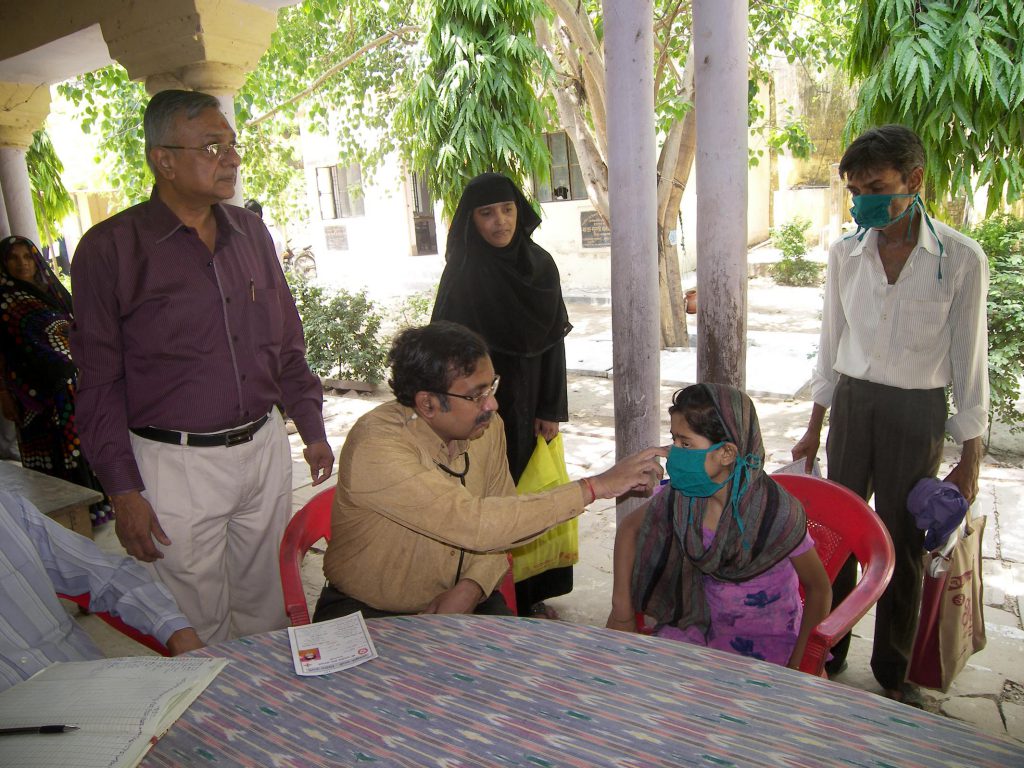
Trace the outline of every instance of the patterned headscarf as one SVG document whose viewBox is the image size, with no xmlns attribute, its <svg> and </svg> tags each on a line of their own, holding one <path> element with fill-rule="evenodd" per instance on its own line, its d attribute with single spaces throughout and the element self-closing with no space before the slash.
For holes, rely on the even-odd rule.
<svg viewBox="0 0 1024 768">
<path fill-rule="evenodd" d="M 720 384 L 702 384 L 713 402 L 718 417 L 727 434 L 727 440 L 737 446 L 737 469 L 732 476 L 728 503 L 721 515 L 713 542 L 705 552 L 703 544 L 703 520 L 709 499 L 687 497 L 669 486 L 649 503 L 638 537 L 632 584 L 633 604 L 660 624 L 671 624 L 683 629 L 694 624 L 706 632 L 710 619 L 701 577 L 708 575 L 737 584 L 761 574 L 788 556 L 806 535 L 806 518 L 802 505 L 763 471 L 764 449 L 755 408 L 749 397 L 735 388 Z"/>
<path fill-rule="evenodd" d="M 33 243 L 26 238 L 14 236 L 0 240 L 0 353 L 4 366 L 4 385 L 19 402 L 26 413 L 41 413 L 53 407 L 53 397 L 63 397 L 67 382 L 77 374 L 71 359 L 67 333 L 71 320 L 71 296 L 55 276 Z M 28 246 L 37 264 L 35 281 L 24 281 L 13 277 L 7 272 L 6 261 L 11 250 L 18 242 Z"/>
</svg>

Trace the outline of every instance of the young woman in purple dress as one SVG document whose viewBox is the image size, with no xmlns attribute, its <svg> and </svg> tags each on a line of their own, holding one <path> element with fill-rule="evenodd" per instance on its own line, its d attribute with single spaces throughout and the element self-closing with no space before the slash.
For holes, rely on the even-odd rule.
<svg viewBox="0 0 1024 768">
<path fill-rule="evenodd" d="M 608 620 L 609 628 L 635 630 L 635 609 L 655 618 L 659 635 L 797 668 L 812 629 L 827 615 L 831 602 L 831 586 L 808 531 L 802 505 L 763 471 L 764 449 L 756 413 L 749 397 L 735 388 L 718 384 L 698 384 L 676 392 L 670 409 L 672 445 L 666 467 L 670 481 L 661 493 L 623 520 L 616 535 L 612 610 Z M 806 599 L 802 606 L 799 590 L 802 585 Z"/>
</svg>

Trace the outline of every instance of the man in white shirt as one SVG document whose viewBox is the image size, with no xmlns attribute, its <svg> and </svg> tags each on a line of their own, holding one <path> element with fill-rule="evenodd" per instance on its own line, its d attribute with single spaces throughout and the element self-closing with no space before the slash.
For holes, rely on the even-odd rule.
<svg viewBox="0 0 1024 768">
<path fill-rule="evenodd" d="M 91 609 L 118 615 L 124 622 L 162 642 L 173 655 L 204 646 L 187 618 L 181 613 L 166 587 L 152 578 L 142 565 L 129 557 L 118 557 L 102 552 L 94 542 L 63 527 L 42 514 L 25 498 L 0 490 L 0 624 L 0 690 L 4 690 L 56 662 L 101 659 L 103 655 L 79 624 L 71 620 L 56 596 L 57 592 L 70 595 L 91 594 Z"/>
<path fill-rule="evenodd" d="M 830 249 L 817 365 L 812 380 L 813 407 L 806 432 L 792 450 L 793 460 L 805 458 L 809 469 L 819 447 L 825 411 L 831 408 L 827 446 L 828 476 L 869 500 L 873 493 L 875 509 L 892 536 L 897 559 L 892 580 L 877 606 L 871 669 L 889 697 L 902 701 L 905 671 L 920 605 L 922 537 L 905 505 L 910 490 L 917 481 L 937 473 L 946 431 L 962 446 L 960 461 L 945 479 L 958 485 L 969 502 L 975 498 L 989 403 L 986 300 L 989 279 L 987 258 L 976 242 L 928 216 L 920 199 L 926 158 L 919 137 L 903 126 L 887 125 L 867 131 L 848 147 L 838 169 L 853 197 L 853 216 L 859 227 L 857 234 L 838 240 Z M 851 558 L 833 584 L 834 606 L 843 600 L 855 584 L 856 568 Z M 844 668 L 849 635 L 834 650 L 829 672 Z M 946 386 L 951 386 L 956 413 L 947 419 Z"/>
</svg>

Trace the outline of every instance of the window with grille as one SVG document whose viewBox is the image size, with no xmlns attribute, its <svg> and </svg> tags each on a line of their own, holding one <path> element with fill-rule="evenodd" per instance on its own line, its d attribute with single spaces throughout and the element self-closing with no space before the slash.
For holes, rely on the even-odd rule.
<svg viewBox="0 0 1024 768">
<path fill-rule="evenodd" d="M 533 181 L 537 199 L 541 202 L 547 202 L 563 200 L 582 200 L 588 198 L 576 152 L 570 139 L 564 131 L 544 134 L 544 140 L 551 154 L 550 183 L 543 184 L 535 177 Z"/>
<path fill-rule="evenodd" d="M 358 164 L 352 164 L 348 166 L 334 166 L 320 167 L 316 168 L 317 186 L 321 218 L 325 220 L 363 216 L 365 213 L 360 168 Z"/>
</svg>

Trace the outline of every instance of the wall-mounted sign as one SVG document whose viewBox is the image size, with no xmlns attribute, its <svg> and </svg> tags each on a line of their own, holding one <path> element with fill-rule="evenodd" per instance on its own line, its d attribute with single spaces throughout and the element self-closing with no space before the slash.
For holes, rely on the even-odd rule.
<svg viewBox="0 0 1024 768">
<path fill-rule="evenodd" d="M 599 213 L 595 211 L 580 211 L 580 217 L 582 248 L 596 248 L 609 247 L 611 243 L 611 231 Z"/>
<path fill-rule="evenodd" d="M 344 226 L 338 225 L 331 225 L 324 228 L 327 250 L 345 251 L 348 250 L 347 230 Z"/>
</svg>

